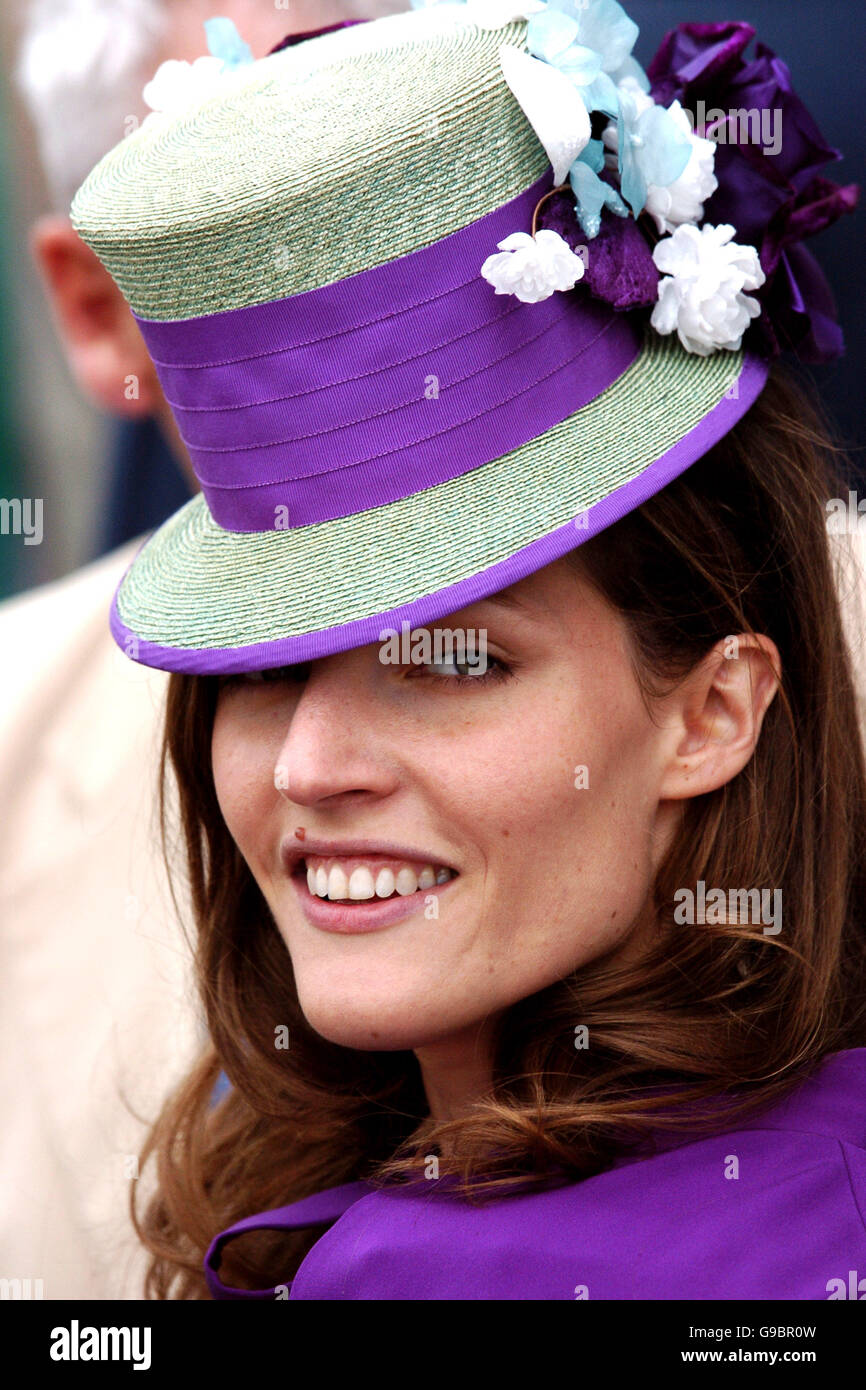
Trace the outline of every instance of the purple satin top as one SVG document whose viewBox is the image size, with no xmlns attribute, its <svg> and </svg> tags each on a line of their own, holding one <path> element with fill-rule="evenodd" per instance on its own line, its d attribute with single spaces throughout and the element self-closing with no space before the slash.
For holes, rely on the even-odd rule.
<svg viewBox="0 0 866 1390">
<path fill-rule="evenodd" d="M 611 1170 L 569 1186 L 473 1206 L 450 1196 L 435 1182 L 376 1189 L 358 1181 L 238 1222 L 214 1240 L 204 1262 L 210 1291 L 216 1299 L 381 1300 L 733 1300 L 791 1300 L 866 1299 L 866 1047 L 832 1054 L 785 1100 L 714 1138 L 678 1141 L 664 1152 L 622 1161 Z M 224 1288 L 216 1274 L 222 1244 L 243 1231 L 262 1227 L 294 1229 L 328 1221 L 333 1222 L 304 1259 L 290 1287 L 251 1292 Z"/>
</svg>

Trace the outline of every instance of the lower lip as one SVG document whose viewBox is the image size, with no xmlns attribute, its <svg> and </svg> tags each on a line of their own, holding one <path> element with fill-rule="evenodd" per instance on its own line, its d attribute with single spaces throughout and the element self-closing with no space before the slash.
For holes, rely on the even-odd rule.
<svg viewBox="0 0 866 1390">
<path fill-rule="evenodd" d="M 291 880 L 306 918 L 312 925 L 326 931 L 345 934 L 372 932 L 389 926 L 408 917 L 424 906 L 429 895 L 438 895 L 450 887 L 455 879 L 410 894 L 384 899 L 361 900 L 353 903 L 335 902 L 320 898 L 309 891 L 305 876 L 296 875 Z"/>
</svg>

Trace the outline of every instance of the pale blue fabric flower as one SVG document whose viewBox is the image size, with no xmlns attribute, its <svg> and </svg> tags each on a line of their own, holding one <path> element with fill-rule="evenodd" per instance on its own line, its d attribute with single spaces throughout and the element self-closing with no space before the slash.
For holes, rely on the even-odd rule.
<svg viewBox="0 0 866 1390">
<path fill-rule="evenodd" d="M 411 8 L 417 10 L 454 4 L 479 18 L 486 12 L 502 11 L 500 22 L 523 15 L 528 19 L 527 44 L 530 54 L 561 69 L 580 91 L 588 111 L 599 110 L 615 118 L 618 112 L 617 83 L 625 76 L 634 77 L 645 91 L 649 90 L 648 77 L 630 53 L 640 29 L 626 14 L 617 0 L 535 0 L 523 5 L 502 0 L 410 0 Z"/>
<path fill-rule="evenodd" d="M 589 4 L 575 6 L 571 0 L 550 0 L 551 7 L 574 14 L 579 24 L 580 42 L 600 53 L 604 71 L 614 75 L 614 80 L 619 81 L 619 71 L 630 56 L 639 33 L 639 27 L 626 13 L 616 0 L 590 0 Z"/>
<path fill-rule="evenodd" d="M 635 96 L 620 88 L 620 106 L 617 129 L 619 174 L 622 195 L 637 218 L 646 203 L 648 184 L 667 187 L 683 173 L 691 155 L 691 141 L 666 109 L 653 103 L 641 110 Z"/>
<path fill-rule="evenodd" d="M 204 21 L 207 43 L 210 54 L 223 61 L 223 71 L 229 71 L 254 61 L 251 47 L 242 40 L 235 25 L 230 18 L 223 17 L 213 17 Z"/>
<path fill-rule="evenodd" d="M 598 175 L 605 166 L 605 148 L 602 139 L 590 139 L 578 157 Z"/>
<path fill-rule="evenodd" d="M 589 239 L 596 237 L 600 229 L 602 209 L 607 205 L 616 216 L 628 217 L 628 209 L 616 189 L 599 177 L 597 170 L 584 160 L 583 154 L 573 162 L 569 172 L 569 181 L 576 198 L 576 216 L 585 236 Z"/>
<path fill-rule="evenodd" d="M 640 30 L 615 0 L 592 0 L 584 7 L 571 0 L 549 0 L 545 10 L 528 21 L 526 41 L 530 52 L 563 71 L 578 88 L 589 111 L 600 110 L 615 118 L 619 109 L 617 83 L 626 75 L 635 77 L 645 91 L 650 86 L 645 73 L 630 53 Z"/>
</svg>

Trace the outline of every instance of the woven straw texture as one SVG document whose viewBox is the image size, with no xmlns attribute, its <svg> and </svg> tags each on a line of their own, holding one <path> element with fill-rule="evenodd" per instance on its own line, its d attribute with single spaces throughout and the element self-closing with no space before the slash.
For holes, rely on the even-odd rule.
<svg viewBox="0 0 866 1390">
<path fill-rule="evenodd" d="M 503 42 L 525 48 L 522 20 L 497 31 L 486 31 L 435 8 L 383 18 L 301 43 L 229 75 L 224 91 L 164 123 L 144 126 L 105 155 L 76 194 L 71 210 L 72 224 L 109 270 L 136 314 L 162 320 L 185 318 L 261 303 L 322 286 L 426 246 L 487 214 L 523 191 L 548 168 L 547 155 L 502 77 L 498 51 Z"/>
<path fill-rule="evenodd" d="M 697 424 L 727 394 L 743 367 L 742 353 L 721 352 L 700 360 L 688 355 L 675 342 L 649 331 L 644 348 L 634 363 L 612 386 L 574 415 L 518 449 L 464 475 L 388 505 L 356 515 L 296 529 L 261 533 L 234 533 L 221 530 L 212 519 L 202 495 L 190 501 L 158 530 L 140 553 L 118 592 L 118 615 L 138 637 L 164 646 L 233 648 L 313 632 L 387 611 L 484 571 L 557 528 L 638 475 Z"/>
</svg>

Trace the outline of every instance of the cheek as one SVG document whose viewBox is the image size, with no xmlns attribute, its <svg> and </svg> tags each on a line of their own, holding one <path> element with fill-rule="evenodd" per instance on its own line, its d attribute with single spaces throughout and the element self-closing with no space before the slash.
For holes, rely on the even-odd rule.
<svg viewBox="0 0 866 1390">
<path fill-rule="evenodd" d="M 575 946 L 581 958 L 614 943 L 635 919 L 651 882 L 651 837 L 654 804 L 654 730 L 638 695 L 623 681 L 575 679 L 571 673 L 543 693 L 526 691 L 526 708 L 513 712 L 507 729 L 476 729 L 464 765 L 463 801 L 482 831 L 488 908 L 495 915 L 500 942 L 520 943 L 522 951 L 555 950 L 549 959 L 564 971 L 572 966 Z"/>
<path fill-rule="evenodd" d="M 475 817 L 475 823 L 497 832 L 500 839 L 517 841 L 508 851 L 520 855 L 524 843 L 549 858 L 544 848 L 570 836 L 576 823 L 584 823 L 601 836 L 622 834 L 636 819 L 643 820 L 650 801 L 653 777 L 653 728 L 638 697 L 603 682 L 595 685 L 563 678 L 551 690 L 527 690 L 518 707 L 508 710 L 508 717 L 494 723 L 477 722 L 438 761 L 443 781 L 452 788 L 451 803 Z"/>
<path fill-rule="evenodd" d="M 236 704 L 223 702 L 218 708 L 214 723 L 211 747 L 212 764 L 215 788 L 220 809 L 229 831 L 247 861 L 253 862 L 257 848 L 260 854 L 266 845 L 268 825 L 280 801 L 272 779 L 277 754 L 258 722 L 244 716 Z"/>
</svg>

